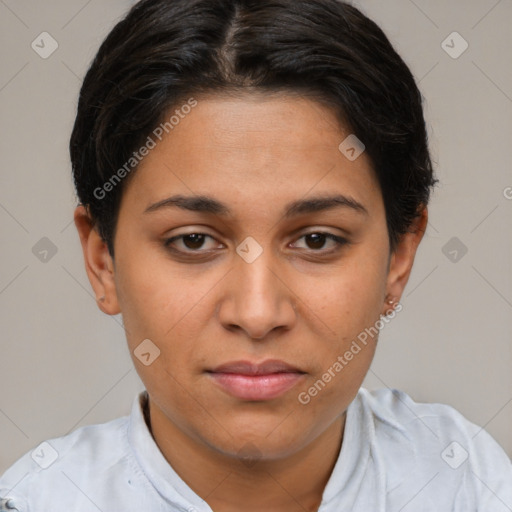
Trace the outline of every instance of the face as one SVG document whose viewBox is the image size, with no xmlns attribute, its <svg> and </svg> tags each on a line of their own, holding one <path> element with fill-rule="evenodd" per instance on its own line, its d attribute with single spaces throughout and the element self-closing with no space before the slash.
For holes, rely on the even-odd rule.
<svg viewBox="0 0 512 512">
<path fill-rule="evenodd" d="M 256 447 L 261 457 L 272 459 L 299 452 L 341 417 L 355 396 L 367 372 L 375 350 L 376 336 L 362 343 L 360 334 L 375 324 L 386 310 L 385 297 L 390 293 L 399 298 L 408 276 L 418 238 L 391 258 L 383 199 L 371 163 L 364 152 L 352 162 L 338 148 L 348 134 L 329 109 L 312 100 L 291 96 L 250 96 L 235 98 L 212 96 L 203 99 L 147 154 L 123 193 L 115 239 L 115 263 L 89 277 L 99 294 L 108 294 L 101 308 L 110 315 L 121 311 L 134 364 L 149 393 L 153 415 L 197 442 L 228 455 L 235 455 L 248 446 Z M 188 201 L 201 195 L 206 201 Z M 181 202 L 169 198 L 182 195 Z"/>
</svg>

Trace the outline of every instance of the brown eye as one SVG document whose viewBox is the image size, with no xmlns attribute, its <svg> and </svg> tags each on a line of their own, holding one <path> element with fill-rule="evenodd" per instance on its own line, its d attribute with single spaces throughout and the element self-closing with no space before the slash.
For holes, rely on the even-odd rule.
<svg viewBox="0 0 512 512">
<path fill-rule="evenodd" d="M 203 246 L 205 238 L 205 235 L 201 234 L 192 234 L 184 236 L 183 237 L 182 239 L 185 246 L 190 249 L 199 249 Z"/>
<path fill-rule="evenodd" d="M 313 249 L 322 249 L 327 239 L 326 234 L 314 233 L 305 236 L 305 240 L 311 242 L 307 244 L 309 245 L 308 246 Z"/>
<path fill-rule="evenodd" d="M 345 239 L 337 236 L 331 233 L 325 232 L 314 232 L 303 235 L 300 239 L 304 239 L 306 242 L 306 249 L 310 249 L 314 252 L 321 252 L 325 245 L 326 241 L 331 241 L 333 246 L 330 250 L 328 249 L 322 252 L 333 252 L 337 250 L 342 246 L 347 244 L 349 242 Z"/>
<path fill-rule="evenodd" d="M 175 236 L 164 241 L 164 245 L 170 249 L 177 252 L 190 253 L 199 252 L 206 252 L 207 249 L 200 251 L 204 247 L 206 239 L 214 240 L 212 236 L 202 233 L 192 233 Z M 181 248 L 175 246 L 175 242 L 181 241 Z"/>
</svg>

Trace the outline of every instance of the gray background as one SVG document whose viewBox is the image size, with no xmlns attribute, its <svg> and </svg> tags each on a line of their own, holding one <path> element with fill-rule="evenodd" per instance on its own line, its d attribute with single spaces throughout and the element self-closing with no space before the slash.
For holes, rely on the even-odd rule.
<svg viewBox="0 0 512 512">
<path fill-rule="evenodd" d="M 402 301 L 404 309 L 382 333 L 377 356 L 364 384 L 370 388 L 387 386 L 404 390 L 416 400 L 451 404 L 473 422 L 485 427 L 512 456 L 512 199 L 511 147 L 512 135 L 511 0 L 434 1 L 418 0 L 361 0 L 355 4 L 382 26 L 419 81 L 423 93 L 433 155 L 440 184 L 430 205 L 430 222 Z M 79 240 L 72 219 L 75 202 L 67 147 L 81 80 L 102 39 L 133 2 L 125 0 L 30 0 L 0 0 L 1 67 L 0 90 L 1 124 L 0 223 L 2 246 L 0 273 L 1 364 L 0 411 L 0 472 L 43 440 L 62 435 L 79 426 L 105 421 L 128 413 L 135 393 L 142 388 L 127 352 L 121 318 L 105 316 L 97 307 L 84 268 Z M 52 55 L 43 60 L 30 45 L 46 30 L 60 45 Z M 441 43 L 455 30 L 469 43 L 469 48 L 456 59 L 447 54 Z M 448 39 L 452 54 L 462 48 L 460 39 Z M 41 253 L 49 241 L 38 242 L 46 236 L 58 252 Z"/>
</svg>

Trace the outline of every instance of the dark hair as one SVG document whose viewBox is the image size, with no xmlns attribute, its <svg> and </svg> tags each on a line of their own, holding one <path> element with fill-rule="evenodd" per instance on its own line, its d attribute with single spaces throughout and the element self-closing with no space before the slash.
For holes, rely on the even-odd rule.
<svg viewBox="0 0 512 512">
<path fill-rule="evenodd" d="M 194 95 L 248 91 L 302 93 L 329 105 L 342 123 L 363 142 L 379 181 L 384 203 L 391 250 L 395 249 L 401 235 L 406 233 L 423 206 L 428 204 L 431 189 L 436 183 L 429 154 L 420 92 L 409 69 L 379 27 L 353 6 L 337 0 L 142 0 L 116 25 L 102 44 L 85 77 L 80 93 L 77 114 L 70 142 L 70 152 L 75 184 L 79 201 L 86 206 L 112 256 L 116 224 L 122 191 L 132 172 L 118 184 L 111 181 L 114 173 L 124 165 L 125 172 L 117 176 L 126 176 L 126 164 L 170 110 Z M 111 187 L 102 188 L 110 179 Z"/>
</svg>

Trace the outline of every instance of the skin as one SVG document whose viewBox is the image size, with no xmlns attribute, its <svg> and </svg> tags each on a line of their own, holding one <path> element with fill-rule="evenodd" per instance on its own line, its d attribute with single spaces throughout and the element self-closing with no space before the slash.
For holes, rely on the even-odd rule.
<svg viewBox="0 0 512 512">
<path fill-rule="evenodd" d="M 264 96 L 254 93 L 240 97 L 212 96 L 200 98 L 197 106 L 145 157 L 123 192 L 114 244 L 115 263 L 82 205 L 75 210 L 75 223 L 81 239 L 87 273 L 103 312 L 110 315 L 122 313 L 133 362 L 149 393 L 152 434 L 162 453 L 184 481 L 216 511 L 316 511 L 341 447 L 347 407 L 355 397 L 373 359 L 377 338 L 370 341 L 306 406 L 297 401 L 299 393 L 308 390 L 364 330 L 389 311 L 388 297 L 401 298 L 428 219 L 426 207 L 391 255 L 383 199 L 371 163 L 365 153 L 351 162 L 337 148 L 349 134 L 330 110 L 315 101 L 293 95 Z M 265 401 L 251 401 L 234 398 L 216 385 L 205 370 L 233 360 L 262 361 L 269 358 L 283 360 L 306 373 L 297 385 L 280 397 Z M 345 206 L 284 219 L 283 208 L 291 201 L 336 193 L 348 196 L 365 205 L 367 216 Z M 228 205 L 233 214 L 225 217 L 170 207 L 144 214 L 148 206 L 174 194 L 210 196 Z M 146 367 L 132 354 L 143 339 L 150 339 L 160 349 L 160 356 Z M 252 236 L 264 252 L 249 264 L 235 250 L 247 236 Z M 203 243 L 189 239 L 176 240 L 171 247 L 189 254 L 178 256 L 163 244 L 173 235 L 207 233 Z M 304 235 L 324 231 L 346 238 L 349 243 L 340 247 L 328 238 L 316 240 Z M 193 259 L 193 250 L 203 255 Z"/>
</svg>

